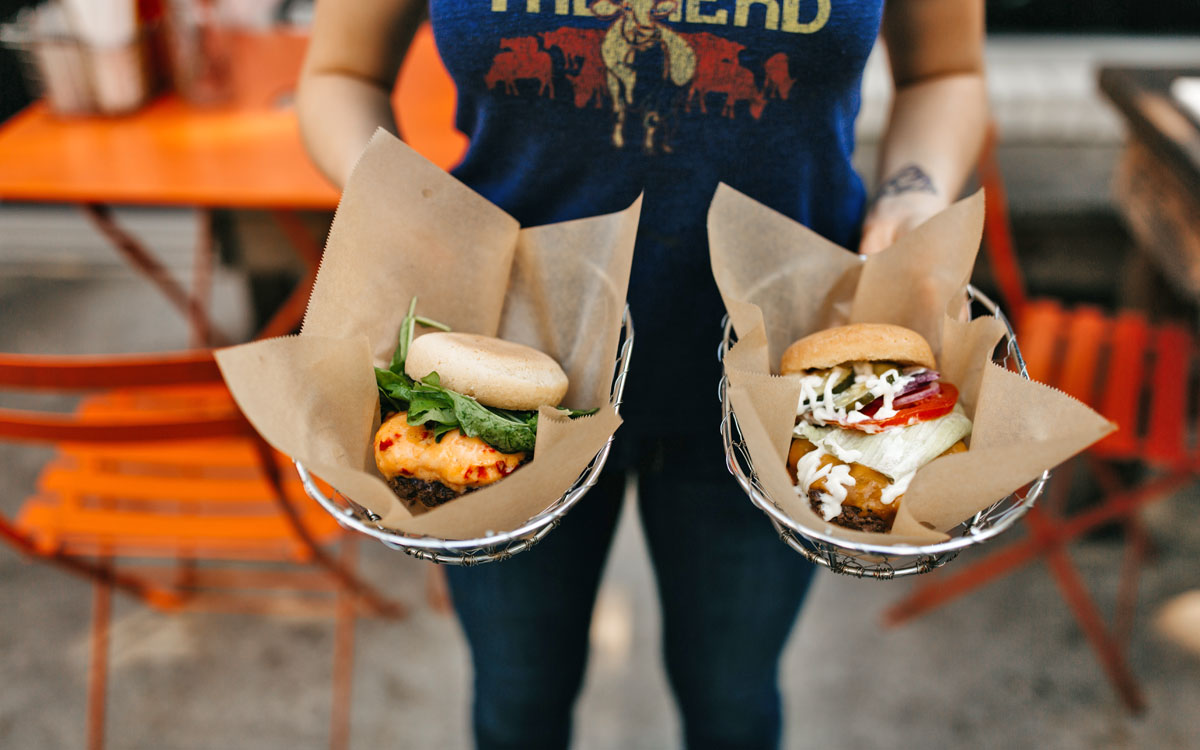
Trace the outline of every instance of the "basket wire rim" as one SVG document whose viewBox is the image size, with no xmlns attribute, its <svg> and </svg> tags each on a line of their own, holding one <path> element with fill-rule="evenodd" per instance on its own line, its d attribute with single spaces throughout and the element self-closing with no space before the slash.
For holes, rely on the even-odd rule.
<svg viewBox="0 0 1200 750">
<path fill-rule="evenodd" d="M 809 541 L 858 555 L 882 557 L 885 564 L 896 558 L 915 556 L 942 558 L 931 560 L 917 560 L 902 568 L 893 568 L 887 578 L 926 572 L 947 562 L 961 550 L 990 539 L 1008 529 L 1036 503 L 1050 477 L 1049 469 L 1029 485 L 1022 497 L 1017 491 L 1001 498 L 950 531 L 966 526 L 962 534 L 941 542 L 923 545 L 901 544 L 890 545 L 850 541 L 801 527 L 756 486 L 757 476 L 746 476 L 733 454 L 733 430 L 739 429 L 727 397 L 728 378 L 723 373 L 719 384 L 723 415 L 720 428 L 725 449 L 727 467 L 755 506 L 768 515 L 784 542 L 796 549 L 788 540 L 787 536 L 797 536 Z M 1016 340 L 1016 336 L 1010 322 L 994 301 L 972 285 L 966 287 L 969 300 L 980 303 L 1005 326 L 1004 342 L 1022 378 L 1029 379 L 1027 367 Z M 989 510 L 1006 501 L 1012 496 L 1021 499 L 1004 518 L 983 528 L 979 526 Z M 839 567 L 826 557 L 834 551 L 798 550 L 812 561 L 833 568 Z M 724 334 L 717 354 L 722 360 L 730 345 L 732 322 L 727 315 L 722 322 Z"/>
<path fill-rule="evenodd" d="M 410 534 L 376 524 L 380 517 L 337 492 L 350 506 L 344 506 L 324 494 L 316 484 L 307 468 L 299 461 L 293 461 L 306 493 L 344 526 L 377 539 L 385 545 L 417 557 L 441 563 L 468 564 L 503 559 L 527 549 L 545 536 L 597 481 L 610 453 L 614 437 L 610 436 L 569 489 L 517 529 L 489 534 L 472 539 L 444 539 L 430 536 Z M 619 414 L 632 355 L 634 332 L 632 316 L 627 305 L 622 316 L 622 340 L 616 362 L 619 368 L 613 380 L 609 403 Z"/>
</svg>

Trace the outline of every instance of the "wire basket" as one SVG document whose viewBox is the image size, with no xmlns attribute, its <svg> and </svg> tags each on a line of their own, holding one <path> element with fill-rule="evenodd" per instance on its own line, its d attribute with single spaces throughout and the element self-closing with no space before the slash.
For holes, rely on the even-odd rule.
<svg viewBox="0 0 1200 750">
<path fill-rule="evenodd" d="M 928 572 L 949 562 L 964 548 L 988 540 L 1012 526 L 1037 501 L 1050 477 L 1049 471 L 1026 487 L 1005 497 L 948 532 L 951 538 L 942 542 L 926 545 L 891 545 L 851 542 L 801 527 L 768 497 L 760 482 L 727 396 L 728 382 L 723 374 L 720 383 L 722 410 L 721 432 L 725 451 L 727 467 L 754 504 L 768 516 L 783 542 L 812 562 L 826 567 L 835 572 L 861 578 L 889 579 Z M 993 356 L 994 361 L 1028 379 L 1028 372 L 1010 323 L 993 300 L 969 285 L 967 289 L 973 313 L 979 308 L 1003 322 L 1006 331 Z M 734 339 L 731 323 L 727 317 L 722 323 L 723 335 L 718 355 L 722 362 Z"/>
<path fill-rule="evenodd" d="M 605 443 L 567 491 L 519 528 L 474 539 L 452 540 L 409 534 L 381 526 L 378 522 L 381 517 L 335 491 L 332 497 L 325 495 L 302 464 L 294 462 L 306 493 L 345 527 L 373 537 L 392 549 L 400 550 L 413 557 L 438 563 L 468 566 L 507 559 L 534 546 L 558 526 L 562 518 L 596 483 L 609 455 L 613 437 Z M 634 330 L 631 316 L 627 307 L 622 318 L 621 340 L 615 365 L 610 398 L 610 405 L 619 412 L 633 348 Z"/>
</svg>

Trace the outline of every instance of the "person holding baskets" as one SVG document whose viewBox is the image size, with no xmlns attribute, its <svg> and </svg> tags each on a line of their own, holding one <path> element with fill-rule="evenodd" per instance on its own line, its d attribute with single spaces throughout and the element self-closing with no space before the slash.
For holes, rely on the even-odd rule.
<svg viewBox="0 0 1200 750">
<path fill-rule="evenodd" d="M 723 308 L 709 266 L 705 221 L 717 182 L 726 183 L 849 249 L 875 253 L 955 200 L 972 167 L 988 124 L 983 67 L 983 0 L 488 0 L 319 0 L 296 103 L 303 135 L 315 163 L 340 187 L 377 127 L 396 132 L 390 94 L 410 41 L 426 15 L 458 93 L 457 125 L 469 138 L 469 149 L 452 174 L 528 226 L 617 212 L 644 195 L 629 292 L 638 341 L 618 438 L 605 475 L 559 528 L 529 553 L 498 564 L 447 570 L 452 599 L 470 646 L 474 667 L 473 727 L 478 748 L 566 748 L 586 663 L 589 623 L 602 570 L 619 514 L 627 472 L 636 472 L 640 515 L 654 566 L 662 608 L 664 659 L 689 748 L 777 748 L 783 731 L 777 666 L 814 570 L 778 540 L 726 470 L 717 430 L 721 414 L 714 392 L 721 371 L 713 352 Z M 872 201 L 851 165 L 863 67 L 878 35 L 883 34 L 896 90 L 879 161 L 879 186 Z"/>
</svg>

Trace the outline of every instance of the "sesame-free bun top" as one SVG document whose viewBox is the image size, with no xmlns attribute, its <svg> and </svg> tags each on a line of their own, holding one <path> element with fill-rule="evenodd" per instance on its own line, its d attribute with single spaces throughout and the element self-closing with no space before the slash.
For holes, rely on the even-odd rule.
<svg viewBox="0 0 1200 750">
<path fill-rule="evenodd" d="M 477 399 L 482 404 L 497 408 L 516 410 L 532 410 L 544 405 L 557 406 L 565 395 L 569 384 L 565 372 L 553 358 L 531 347 L 488 336 L 455 332 L 432 332 L 416 338 L 410 346 L 405 363 L 405 373 L 418 380 L 433 372 L 437 372 L 442 386 Z"/>
<path fill-rule="evenodd" d="M 787 348 L 781 357 L 781 374 L 797 373 L 812 369 L 826 369 L 845 362 L 862 361 L 884 361 L 907 365 L 919 365 L 932 369 L 937 367 L 930 345 L 921 335 L 911 329 L 889 324 L 862 323 L 825 329 L 800 339 Z"/>
</svg>

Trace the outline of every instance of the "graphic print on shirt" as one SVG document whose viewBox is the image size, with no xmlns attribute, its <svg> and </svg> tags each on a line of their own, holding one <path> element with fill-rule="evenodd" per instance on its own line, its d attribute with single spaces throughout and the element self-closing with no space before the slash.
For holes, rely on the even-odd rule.
<svg viewBox="0 0 1200 750">
<path fill-rule="evenodd" d="M 533 80 L 538 82 L 537 96 L 547 95 L 554 98 L 553 75 L 554 69 L 552 59 L 548 53 L 539 49 L 537 37 L 518 37 L 516 38 L 501 39 L 501 50 L 496 56 L 484 82 L 490 90 L 501 84 L 505 93 L 515 95 L 519 93 L 517 86 L 517 80 Z"/>
<path fill-rule="evenodd" d="M 687 20 L 694 21 L 695 0 L 592 0 L 589 6 L 575 0 L 575 15 L 584 15 L 610 22 L 607 29 L 581 29 L 567 26 L 529 36 L 503 39 L 484 80 L 488 88 L 510 95 L 556 98 L 554 78 L 570 83 L 570 100 L 578 109 L 610 107 L 614 118 L 611 140 L 616 149 L 639 143 L 648 154 L 671 152 L 671 139 L 679 112 L 759 119 L 770 99 L 787 100 L 795 83 L 786 53 L 778 52 L 751 68 L 738 59 L 745 45 L 709 32 L 677 32 L 666 23 L 683 19 L 682 3 L 688 1 Z M 781 26 L 777 0 L 738 0 L 733 23 L 745 27 L 751 3 L 765 4 L 764 18 L 767 29 L 807 33 L 818 31 L 828 19 L 830 0 L 818 0 L 818 16 L 807 24 L 797 24 L 795 17 L 798 0 L 783 0 L 784 18 Z M 728 11 L 720 10 L 710 17 L 698 16 L 700 21 L 726 23 Z M 493 11 L 506 10 L 506 0 L 493 0 Z M 566 12 L 566 0 L 556 0 L 556 11 Z M 530 0 L 526 10 L 534 13 L 537 0 Z"/>
<path fill-rule="evenodd" d="M 612 22 L 601 44 L 600 53 L 607 72 L 606 80 L 616 118 L 612 139 L 615 147 L 620 148 L 625 145 L 624 132 L 627 111 L 634 108 L 641 109 L 645 151 L 653 152 L 657 143 L 669 151 L 669 145 L 664 138 L 655 138 L 663 124 L 663 104 L 670 106 L 678 97 L 678 91 L 671 92 L 668 85 L 658 87 L 676 95 L 663 98 L 645 94 L 635 98 L 635 93 L 645 88 L 637 86 L 639 71 L 653 75 L 654 63 L 639 64 L 657 57 L 661 68 L 661 81 L 681 88 L 691 81 L 696 71 L 696 52 L 684 38 L 661 22 L 677 8 L 676 0 L 597 0 L 589 6 L 594 16 Z"/>
</svg>

